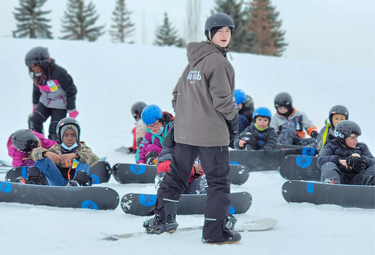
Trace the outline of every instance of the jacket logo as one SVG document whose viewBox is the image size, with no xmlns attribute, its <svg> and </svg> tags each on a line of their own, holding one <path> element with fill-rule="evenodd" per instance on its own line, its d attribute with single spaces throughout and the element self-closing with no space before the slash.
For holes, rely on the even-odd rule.
<svg viewBox="0 0 375 255">
<path fill-rule="evenodd" d="M 187 77 L 188 80 L 201 80 L 201 78 L 200 71 L 190 71 Z"/>
</svg>

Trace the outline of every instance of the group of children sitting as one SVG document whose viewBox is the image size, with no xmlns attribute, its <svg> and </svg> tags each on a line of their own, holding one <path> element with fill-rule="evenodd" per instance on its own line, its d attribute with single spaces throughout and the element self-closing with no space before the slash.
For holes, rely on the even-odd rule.
<svg viewBox="0 0 375 255">
<path fill-rule="evenodd" d="M 234 97 L 239 113 L 239 131 L 237 136 L 230 146 L 238 150 L 276 150 L 277 144 L 311 146 L 318 152 L 318 167 L 322 170 L 321 181 L 326 183 L 345 184 L 374 185 L 375 161 L 366 144 L 357 142 L 361 132 L 360 127 L 354 122 L 348 120 L 349 116 L 348 109 L 341 105 L 334 106 L 329 112 L 325 127 L 319 132 L 305 113 L 298 111 L 293 107 L 292 98 L 288 93 L 283 92 L 276 95 L 274 105 L 277 111 L 273 116 L 267 107 L 260 107 L 254 110 L 253 99 L 237 88 L 234 93 Z M 20 178 L 20 182 L 31 184 L 42 184 L 43 176 L 47 178 L 49 184 L 60 186 L 72 185 L 76 186 L 91 185 L 90 168 L 97 163 L 98 157 L 80 139 L 80 128 L 78 122 L 73 118 L 65 118 L 60 121 L 57 127 L 57 142 L 48 140 L 36 132 L 27 130 L 20 130 L 11 135 L 8 141 L 8 153 L 13 159 L 13 166 L 30 166 L 27 179 Z M 173 133 L 173 126 L 174 116 L 170 113 L 164 112 L 156 105 L 147 105 L 143 102 L 138 102 L 132 106 L 131 112 L 137 123 L 133 130 L 134 138 L 133 147 L 125 148 L 127 153 L 136 153 L 136 164 L 157 164 L 156 188 L 166 172 L 170 171 L 169 166 L 172 161 L 173 139 L 168 139 L 168 134 Z M 191 171 L 188 192 L 193 193 L 204 193 L 207 185 L 198 157 Z M 311 138 L 306 138 L 305 130 Z"/>
<path fill-rule="evenodd" d="M 374 185 L 375 165 L 375 160 L 365 143 L 358 143 L 358 137 L 361 133 L 359 126 L 354 122 L 348 120 L 349 116 L 348 108 L 339 104 L 330 109 L 325 125 L 319 132 L 313 123 L 304 112 L 296 110 L 293 106 L 292 98 L 289 93 L 284 92 L 277 94 L 274 101 L 274 105 L 277 112 L 272 115 L 270 110 L 265 107 L 260 107 L 254 110 L 253 99 L 238 88 L 234 93 L 234 97 L 239 113 L 239 134 L 230 145 L 233 149 L 242 150 L 275 150 L 278 144 L 307 146 L 314 147 L 318 155 L 318 167 L 322 170 L 321 181 L 326 183 L 345 184 Z M 169 171 L 169 165 L 172 160 L 172 154 L 173 146 L 165 146 L 163 142 L 168 132 L 173 126 L 173 115 L 162 111 L 157 105 L 151 105 L 144 108 L 138 122 L 142 122 L 148 127 L 145 135 L 136 152 L 136 164 L 157 164 L 157 169 L 156 187 L 164 172 Z M 193 186 L 192 190 L 198 193 L 203 190 L 202 185 L 204 177 L 201 166 L 195 164 L 192 170 L 189 185 Z M 305 130 L 310 137 L 306 137 Z"/>
</svg>

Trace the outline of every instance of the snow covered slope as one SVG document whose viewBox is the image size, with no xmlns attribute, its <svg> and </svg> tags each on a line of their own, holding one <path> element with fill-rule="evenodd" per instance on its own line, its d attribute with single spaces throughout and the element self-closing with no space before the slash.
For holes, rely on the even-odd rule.
<svg viewBox="0 0 375 255">
<path fill-rule="evenodd" d="M 119 233 L 142 231 L 142 223 L 146 218 L 125 215 L 119 207 L 113 211 L 95 211 L 53 208 L 38 206 L 0 203 L 0 217 L 3 221 L 0 236 L 2 247 L 1 254 L 79 254 L 143 254 L 147 253 L 168 254 L 226 254 L 230 253 L 237 254 L 375 254 L 375 210 L 347 209 L 336 206 L 318 206 L 307 204 L 286 204 L 281 194 L 282 179 L 277 172 L 251 173 L 249 180 L 244 186 L 233 186 L 232 191 L 249 191 L 253 197 L 253 205 L 246 214 L 238 216 L 239 222 L 266 217 L 276 218 L 279 222 L 273 231 L 254 233 L 243 233 L 241 244 L 230 246 L 213 246 L 200 244 L 201 232 L 177 233 L 172 235 L 150 236 L 115 242 L 101 241 L 100 232 Z M 22 128 L 27 128 L 27 117 L 32 111 L 31 99 L 32 85 L 24 61 L 25 53 L 34 46 L 47 46 L 52 57 L 71 74 L 78 88 L 77 109 L 81 112 L 77 119 L 81 123 L 82 133 L 81 137 L 99 157 L 105 156 L 112 165 L 119 162 L 134 162 L 133 156 L 125 156 L 113 151 L 118 147 L 132 144 L 131 130 L 134 125 L 130 110 L 132 104 L 141 100 L 149 104 L 157 104 L 164 110 L 173 112 L 171 105 L 172 91 L 187 63 L 185 50 L 177 48 L 62 41 L 0 39 L 1 107 L 0 158 L 8 160 L 6 142 L 11 133 Z M 374 119 L 374 69 L 314 63 L 282 58 L 266 57 L 235 53 L 228 56 L 236 71 L 236 88 L 244 89 L 255 100 L 255 107 L 266 106 L 274 113 L 273 100 L 275 95 L 283 90 L 293 95 L 294 107 L 305 112 L 320 130 L 323 126 L 329 110 L 334 104 L 342 104 L 348 107 L 351 119 L 361 126 L 363 135 L 358 139 L 367 143 L 375 154 Z M 154 192 L 154 185 L 121 185 L 112 180 L 106 186 L 113 188 L 121 195 L 132 192 Z M 178 216 L 180 227 L 203 224 L 203 216 Z M 4 180 L 4 174 L 0 174 L 0 180 Z"/>
</svg>

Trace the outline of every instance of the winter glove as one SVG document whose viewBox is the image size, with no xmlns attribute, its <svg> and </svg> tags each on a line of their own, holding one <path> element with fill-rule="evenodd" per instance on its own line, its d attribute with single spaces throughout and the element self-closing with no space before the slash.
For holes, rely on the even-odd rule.
<svg viewBox="0 0 375 255">
<path fill-rule="evenodd" d="M 242 138 L 239 139 L 242 140 L 246 142 L 246 145 L 250 145 L 253 149 L 256 148 L 256 140 L 254 136 L 253 136 L 251 132 L 247 132 L 243 134 L 242 133 Z"/>
<path fill-rule="evenodd" d="M 68 110 L 69 116 L 69 117 L 74 118 L 76 118 L 78 116 L 79 112 L 75 109 L 71 110 Z"/>
<path fill-rule="evenodd" d="M 34 113 L 38 105 L 39 104 L 33 104 L 33 108 L 32 113 Z"/>
<path fill-rule="evenodd" d="M 311 132 L 310 136 L 313 138 L 317 138 L 318 134 L 318 132 L 314 130 L 314 131 Z"/>
<path fill-rule="evenodd" d="M 346 158 L 346 162 L 348 166 L 352 167 L 355 171 L 360 172 L 366 168 L 365 160 L 362 158 L 353 156 L 349 156 Z"/>
<path fill-rule="evenodd" d="M 147 153 L 145 157 L 146 161 L 147 164 L 151 165 L 155 165 L 156 159 L 159 155 L 156 151 L 152 151 L 148 153 Z"/>
<path fill-rule="evenodd" d="M 239 117 L 238 114 L 230 121 L 226 120 L 230 137 L 230 141 L 233 141 L 237 135 L 238 134 L 239 124 L 239 120 L 238 122 Z"/>
</svg>

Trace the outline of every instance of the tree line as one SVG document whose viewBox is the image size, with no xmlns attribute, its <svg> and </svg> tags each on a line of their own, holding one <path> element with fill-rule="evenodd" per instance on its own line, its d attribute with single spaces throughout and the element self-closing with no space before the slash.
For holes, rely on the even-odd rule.
<svg viewBox="0 0 375 255">
<path fill-rule="evenodd" d="M 244 2 L 244 0 L 215 0 L 215 6 L 210 13 L 222 12 L 231 16 L 235 23 L 235 27 L 229 47 L 236 52 L 244 52 L 263 55 L 281 56 L 288 44 L 284 40 L 285 32 L 281 30 L 282 21 L 278 19 L 279 13 L 269 0 L 251 0 L 251 2 Z M 93 2 L 86 4 L 84 0 L 68 0 L 64 16 L 61 20 L 61 31 L 63 35 L 58 39 L 71 40 L 80 40 L 95 41 L 105 33 L 105 25 L 96 25 L 99 15 Z M 15 7 L 14 16 L 17 22 L 17 29 L 13 33 L 13 38 L 31 38 L 54 39 L 49 22 L 52 20 L 45 18 L 51 11 L 42 10 L 47 0 L 19 0 L 19 7 Z M 163 24 L 156 28 L 154 45 L 185 47 L 187 42 L 198 40 L 197 30 L 204 22 L 200 21 L 200 0 L 187 0 L 186 10 L 187 14 L 187 34 L 184 39 L 169 19 L 166 11 L 164 15 Z M 116 0 L 114 10 L 112 14 L 112 23 L 108 31 L 113 43 L 135 43 L 131 39 L 136 28 L 131 19 L 132 12 L 127 9 L 126 0 Z"/>
</svg>

